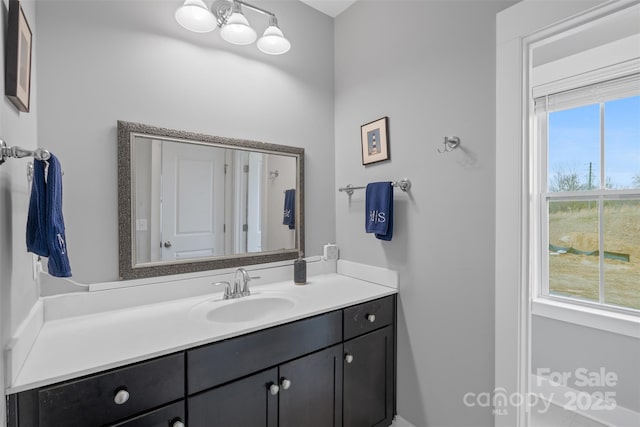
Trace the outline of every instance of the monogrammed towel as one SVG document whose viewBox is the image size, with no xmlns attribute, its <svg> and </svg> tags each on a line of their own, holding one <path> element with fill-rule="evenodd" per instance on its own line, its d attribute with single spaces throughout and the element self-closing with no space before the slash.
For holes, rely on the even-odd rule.
<svg viewBox="0 0 640 427">
<path fill-rule="evenodd" d="M 375 233 L 375 237 L 381 240 L 391 241 L 393 232 L 393 187 L 391 182 L 378 182 L 368 184 L 366 188 L 366 199 L 365 204 L 366 224 L 365 228 L 367 233 Z"/>
</svg>

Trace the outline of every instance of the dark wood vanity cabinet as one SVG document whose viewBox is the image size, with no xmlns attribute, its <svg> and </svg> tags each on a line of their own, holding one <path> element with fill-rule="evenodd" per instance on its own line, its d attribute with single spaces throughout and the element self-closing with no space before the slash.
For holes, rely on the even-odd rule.
<svg viewBox="0 0 640 427">
<path fill-rule="evenodd" d="M 396 295 L 391 296 L 240 336 L 84 378 L 11 395 L 7 399 L 8 427 L 58 427 L 64 425 L 83 427 L 356 427 L 390 426 L 395 414 L 395 339 Z"/>
<path fill-rule="evenodd" d="M 188 370 L 188 410 L 190 427 L 200 427 L 289 426 L 294 427 L 341 426 L 341 411 L 335 411 L 342 403 L 342 311 L 335 311 L 187 351 Z"/>
<path fill-rule="evenodd" d="M 388 297 L 344 309 L 344 345 L 343 414 L 344 426 L 355 427 L 388 426 L 392 423 L 395 412 L 395 371 L 396 367 L 395 322 L 396 313 L 395 297 Z"/>
<path fill-rule="evenodd" d="M 281 365 L 188 398 L 189 427 L 242 427 L 246 426 L 285 427 L 319 427 L 342 426 L 341 414 L 342 394 L 342 343 Z"/>
<path fill-rule="evenodd" d="M 367 427 L 391 425 L 395 412 L 395 335 L 396 297 L 394 295 L 318 316 L 188 351 L 189 385 L 188 411 L 190 427 L 243 427 L 247 426 L 286 427 Z M 256 373 L 261 368 L 269 368 Z"/>
</svg>

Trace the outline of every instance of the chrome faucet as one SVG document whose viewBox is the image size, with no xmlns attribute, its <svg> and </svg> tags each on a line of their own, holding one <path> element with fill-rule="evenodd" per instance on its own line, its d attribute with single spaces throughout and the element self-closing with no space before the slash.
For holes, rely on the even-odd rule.
<svg viewBox="0 0 640 427">
<path fill-rule="evenodd" d="M 213 283 L 214 286 L 225 286 L 223 298 L 224 300 L 228 299 L 232 299 L 239 298 L 245 296 L 249 296 L 251 293 L 249 287 L 249 283 L 251 279 L 258 279 L 261 277 L 251 277 L 246 269 L 242 268 L 238 268 L 235 273 L 234 283 L 232 288 L 230 283 L 226 281 L 222 281 Z"/>
<path fill-rule="evenodd" d="M 247 296 L 251 294 L 249 287 L 249 283 L 251 279 L 257 279 L 260 277 L 251 277 L 246 269 L 242 268 L 238 268 L 235 273 L 234 286 L 234 294 L 238 295 L 238 297 Z"/>
</svg>

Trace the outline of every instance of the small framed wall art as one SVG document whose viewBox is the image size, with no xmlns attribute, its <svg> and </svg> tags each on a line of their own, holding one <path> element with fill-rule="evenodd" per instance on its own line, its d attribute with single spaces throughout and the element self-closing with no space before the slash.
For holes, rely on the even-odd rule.
<svg viewBox="0 0 640 427">
<path fill-rule="evenodd" d="M 390 159 L 389 152 L 388 125 L 388 117 L 384 117 L 361 126 L 362 161 L 362 164 L 365 165 Z"/>
<path fill-rule="evenodd" d="M 6 56 L 5 94 L 20 111 L 29 113 L 30 103 L 31 56 L 32 48 L 32 33 L 23 11 L 21 4 L 18 0 L 10 0 L 9 4 L 7 33 Z"/>
</svg>

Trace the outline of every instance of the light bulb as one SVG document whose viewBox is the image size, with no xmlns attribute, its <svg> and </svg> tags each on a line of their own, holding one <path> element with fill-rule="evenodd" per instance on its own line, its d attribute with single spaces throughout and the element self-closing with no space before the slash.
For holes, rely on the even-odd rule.
<svg viewBox="0 0 640 427">
<path fill-rule="evenodd" d="M 262 37 L 257 41 L 257 48 L 264 53 L 272 55 L 278 55 L 283 54 L 289 51 L 291 46 L 290 42 L 286 39 L 278 26 L 271 24 L 265 31 Z"/>
<path fill-rule="evenodd" d="M 216 18 L 208 9 L 203 0 L 185 0 L 184 4 L 175 11 L 175 19 L 181 26 L 190 31 L 200 33 L 210 32 L 217 27 L 217 23 Z"/>
<path fill-rule="evenodd" d="M 247 45 L 253 43 L 257 37 L 256 31 L 250 27 L 248 22 L 244 15 L 240 12 L 234 12 L 229 18 L 226 24 L 221 28 L 220 33 L 221 37 L 226 41 L 233 44 L 242 45 Z"/>
</svg>

